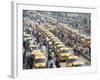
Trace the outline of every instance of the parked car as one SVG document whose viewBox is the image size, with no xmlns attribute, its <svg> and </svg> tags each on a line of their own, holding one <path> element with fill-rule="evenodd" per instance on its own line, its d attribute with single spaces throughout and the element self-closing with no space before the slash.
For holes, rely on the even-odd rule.
<svg viewBox="0 0 100 80">
<path fill-rule="evenodd" d="M 35 58 L 33 66 L 35 68 L 45 68 L 46 66 L 47 60 L 46 56 L 42 53 L 36 53 L 35 56 Z"/>
<path fill-rule="evenodd" d="M 69 67 L 79 66 L 83 66 L 84 64 L 84 62 L 80 61 L 78 56 L 77 56 L 72 55 L 68 57 L 66 62 L 66 66 Z"/>
</svg>

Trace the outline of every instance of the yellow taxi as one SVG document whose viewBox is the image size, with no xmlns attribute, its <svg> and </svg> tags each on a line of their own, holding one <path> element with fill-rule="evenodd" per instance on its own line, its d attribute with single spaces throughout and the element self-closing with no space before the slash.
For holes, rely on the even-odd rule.
<svg viewBox="0 0 100 80">
<path fill-rule="evenodd" d="M 47 61 L 46 56 L 42 53 L 36 53 L 35 55 L 35 59 L 33 63 L 33 66 L 36 68 L 45 68 L 46 66 Z"/>
<path fill-rule="evenodd" d="M 60 40 L 59 39 L 55 37 L 51 37 L 50 40 L 51 41 L 55 44 L 55 42 L 60 42 Z"/>
<path fill-rule="evenodd" d="M 64 44 L 60 41 L 54 41 L 54 46 L 56 46 L 60 44 Z"/>
<path fill-rule="evenodd" d="M 41 53 L 42 52 L 38 49 L 39 50 L 32 50 L 31 55 L 33 55 Z"/>
<path fill-rule="evenodd" d="M 66 66 L 71 67 L 74 62 L 78 61 L 78 57 L 73 55 L 72 55 L 68 57 L 66 62 Z"/>
<path fill-rule="evenodd" d="M 57 54 L 60 60 L 66 60 L 68 56 L 72 55 L 71 54 L 69 48 L 64 47 L 59 49 L 59 53 Z"/>
<path fill-rule="evenodd" d="M 54 47 L 55 52 L 58 53 L 59 53 L 60 50 L 58 49 L 65 47 L 65 45 L 61 44 L 56 44 Z"/>
<path fill-rule="evenodd" d="M 60 41 L 57 37 L 53 36 L 51 36 L 50 39 L 50 41 L 55 42 L 59 42 L 57 41 L 61 42 Z"/>
<path fill-rule="evenodd" d="M 72 55 L 68 57 L 66 62 L 66 66 L 69 67 L 80 66 L 84 65 L 84 62 L 78 60 L 80 59 L 76 56 Z"/>
<path fill-rule="evenodd" d="M 55 50 L 65 47 L 65 45 L 61 43 L 56 43 L 54 46 L 54 48 Z"/>
<path fill-rule="evenodd" d="M 86 65 L 85 64 L 85 63 L 81 61 L 76 61 L 78 62 L 74 62 L 72 65 L 72 67 L 77 67 Z"/>
<path fill-rule="evenodd" d="M 54 35 L 52 34 L 47 34 L 48 39 L 49 38 L 54 37 Z"/>
</svg>

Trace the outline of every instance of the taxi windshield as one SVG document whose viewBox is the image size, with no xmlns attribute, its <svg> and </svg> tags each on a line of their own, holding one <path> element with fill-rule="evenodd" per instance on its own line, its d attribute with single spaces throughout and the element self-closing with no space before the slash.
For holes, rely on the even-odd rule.
<svg viewBox="0 0 100 80">
<path fill-rule="evenodd" d="M 74 54 L 73 50 L 62 50 L 62 53 L 69 53 Z"/>
<path fill-rule="evenodd" d="M 76 59 L 69 59 L 68 62 L 70 63 L 72 63 L 78 60 Z"/>
</svg>

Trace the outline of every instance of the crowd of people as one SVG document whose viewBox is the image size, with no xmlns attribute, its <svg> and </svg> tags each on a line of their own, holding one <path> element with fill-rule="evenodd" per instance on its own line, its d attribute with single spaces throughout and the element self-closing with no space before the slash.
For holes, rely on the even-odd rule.
<svg viewBox="0 0 100 80">
<path fill-rule="evenodd" d="M 34 28 L 33 29 L 32 31 L 28 31 L 30 30 L 28 29 L 25 30 L 28 35 L 29 33 L 32 37 L 32 43 L 33 45 L 37 45 L 41 51 L 42 52 L 44 53 L 47 59 L 47 64 L 46 68 L 55 68 L 60 67 L 60 61 L 56 58 L 54 53 L 52 44 L 49 42 L 45 35 L 42 34 L 38 29 Z M 31 52 L 29 48 L 29 42 L 28 42 L 24 40 L 23 41 L 23 64 L 25 67 L 24 68 L 28 69 L 32 69 L 33 67 L 34 60 L 34 56 L 30 54 L 32 53 Z M 26 26 L 28 27 L 32 27 L 31 23 L 30 25 Z M 34 26 L 37 27 L 37 25 Z"/>
<path fill-rule="evenodd" d="M 77 54 L 78 56 L 83 53 L 83 54 L 87 54 L 87 55 L 91 56 L 91 46 L 90 48 L 91 44 L 90 46 L 90 41 L 85 40 L 85 37 L 83 41 L 82 40 L 81 36 L 78 34 L 73 33 L 72 31 L 66 30 L 62 27 L 58 27 L 58 25 L 54 30 L 53 32 L 60 40 L 64 42 L 65 45 L 72 48 L 76 56 Z"/>
<path fill-rule="evenodd" d="M 32 39 L 33 43 L 31 44 L 34 44 L 38 46 L 39 46 L 39 48 L 42 52 L 46 54 L 47 62 L 47 66 L 45 67 L 50 68 L 54 68 L 61 67 L 59 59 L 58 60 L 57 56 L 54 55 L 53 45 L 50 43 L 49 42 L 46 36 L 44 35 L 46 34 L 43 34 L 36 28 L 38 25 L 45 24 L 43 25 L 47 24 L 44 22 L 50 23 L 46 21 L 45 21 L 40 18 L 40 19 L 34 21 L 36 21 L 34 25 L 32 24 L 26 25 L 27 23 L 23 22 L 26 24 L 24 25 L 23 25 L 26 33 L 27 32 L 29 34 L 31 34 L 33 41 Z M 55 29 L 53 30 L 55 31 L 50 31 L 56 36 L 68 47 L 71 47 L 73 50 L 75 55 L 80 56 L 80 54 L 86 54 L 90 56 L 91 56 L 91 47 L 90 43 L 91 45 L 90 41 L 82 40 L 84 41 L 80 40 L 83 39 L 79 36 L 81 35 L 76 34 L 71 31 L 67 30 L 64 29 L 63 26 L 59 26 L 57 22 Z M 27 42 L 23 40 L 23 64 L 26 65 L 27 70 L 28 69 L 32 69 L 32 67 L 34 60 L 34 56 L 31 55 L 31 52 L 28 47 L 29 46 L 28 42 Z M 90 27 L 87 31 L 86 29 L 87 33 L 90 33 Z M 32 28 L 32 31 L 31 31 L 28 29 L 29 27 Z M 25 26 L 27 27 L 25 30 Z M 32 27 L 33 26 L 35 27 Z"/>
<path fill-rule="evenodd" d="M 44 53 L 46 53 L 47 61 L 47 68 L 55 68 L 60 67 L 60 62 L 56 56 L 55 55 L 52 43 L 49 42 L 47 37 L 45 36 L 46 35 L 41 33 L 37 30 L 39 29 L 35 29 L 35 31 L 38 33 L 36 34 L 35 35 L 37 39 L 36 40 L 38 44 L 39 44 L 43 51 L 47 51 Z M 34 32 L 33 31 L 33 33 L 34 33 Z M 43 49 L 44 48 L 46 49 Z"/>
</svg>

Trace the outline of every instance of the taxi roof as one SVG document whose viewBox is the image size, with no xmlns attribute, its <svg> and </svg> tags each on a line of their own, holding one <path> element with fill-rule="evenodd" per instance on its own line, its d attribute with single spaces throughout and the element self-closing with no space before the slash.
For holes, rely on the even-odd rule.
<svg viewBox="0 0 100 80">
<path fill-rule="evenodd" d="M 63 50 L 69 50 L 69 48 L 65 47 L 63 47 L 59 49 Z"/>
<path fill-rule="evenodd" d="M 33 50 L 31 54 L 37 54 L 41 53 L 40 50 Z"/>
<path fill-rule="evenodd" d="M 35 58 L 46 58 L 44 54 L 42 52 L 40 53 L 35 54 Z"/>
</svg>

